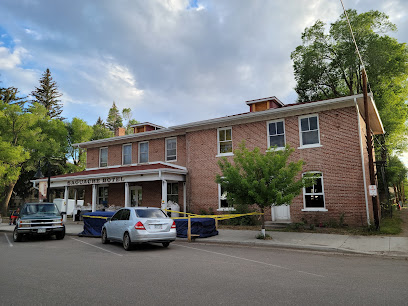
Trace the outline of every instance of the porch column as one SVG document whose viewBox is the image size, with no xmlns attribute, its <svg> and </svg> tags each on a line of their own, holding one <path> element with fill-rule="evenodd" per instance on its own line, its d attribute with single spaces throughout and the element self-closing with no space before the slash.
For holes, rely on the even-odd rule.
<svg viewBox="0 0 408 306">
<path fill-rule="evenodd" d="M 166 207 L 167 210 L 167 182 L 166 180 L 162 180 L 162 204 L 164 203 Z"/>
<path fill-rule="evenodd" d="M 184 208 L 183 212 L 186 213 L 186 182 L 183 182 L 183 210 Z M 186 216 L 188 215 L 183 215 Z"/>
<path fill-rule="evenodd" d="M 130 206 L 129 199 L 129 183 L 125 182 L 125 207 L 129 207 Z"/>
<path fill-rule="evenodd" d="M 64 209 L 63 209 L 65 213 L 63 216 L 63 222 L 66 222 L 67 220 L 68 204 L 69 195 L 69 191 L 68 186 L 65 186 L 64 197 Z"/>
<path fill-rule="evenodd" d="M 96 210 L 97 194 L 97 189 L 98 185 L 94 184 L 92 186 L 92 212 L 95 212 Z"/>
</svg>

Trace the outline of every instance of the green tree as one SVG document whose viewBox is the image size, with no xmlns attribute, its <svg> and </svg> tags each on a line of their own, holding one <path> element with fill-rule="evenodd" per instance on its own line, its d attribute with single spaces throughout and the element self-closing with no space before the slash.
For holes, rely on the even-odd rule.
<svg viewBox="0 0 408 306">
<path fill-rule="evenodd" d="M 91 139 L 92 140 L 104 139 L 106 138 L 113 137 L 113 135 L 114 135 L 112 131 L 108 129 L 106 125 L 101 118 L 102 117 L 99 117 L 95 124 L 92 126 L 93 132 Z"/>
<path fill-rule="evenodd" d="M 12 104 L 16 103 L 22 106 L 25 102 L 26 104 L 26 97 L 19 97 L 17 96 L 19 92 L 17 88 L 13 87 L 9 87 L 7 88 L 0 88 L 0 100 L 8 104 Z"/>
<path fill-rule="evenodd" d="M 76 171 L 84 170 L 86 161 L 86 152 L 84 149 L 71 146 L 74 144 L 88 141 L 92 138 L 93 132 L 93 127 L 89 126 L 84 120 L 74 117 L 70 123 L 67 123 L 68 137 L 68 151 L 69 159 L 72 160 L 74 165 L 77 166 L 75 170 Z"/>
<path fill-rule="evenodd" d="M 36 87 L 36 88 L 31 94 L 34 98 L 33 102 L 36 102 L 44 106 L 47 110 L 48 114 L 50 118 L 65 119 L 60 116 L 62 112 L 62 105 L 59 99 L 62 95 L 58 90 L 56 82 L 52 79 L 50 70 L 47 68 L 43 74 L 40 80 L 40 87 Z"/>
<path fill-rule="evenodd" d="M 348 14 L 368 77 L 370 88 L 374 94 L 374 98 L 386 131 L 385 144 L 392 150 L 404 150 L 407 145 L 407 138 L 408 129 L 405 123 L 408 113 L 408 107 L 405 101 L 408 99 L 408 89 L 407 85 L 408 73 L 408 49 L 405 43 L 399 43 L 396 39 L 384 34 L 396 30 L 396 26 L 389 21 L 387 15 L 378 11 L 371 11 L 359 14 L 354 10 L 347 10 Z M 298 46 L 291 55 L 297 84 L 295 88 L 300 102 L 325 99 L 362 93 L 362 84 L 361 73 L 363 68 L 356 53 L 345 15 L 343 13 L 338 20 L 330 25 L 330 30 L 328 34 L 325 33 L 325 24 L 318 20 L 313 26 L 306 28 L 302 35 L 302 45 Z"/>
<path fill-rule="evenodd" d="M 18 104 L 8 104 L 0 100 L 0 149 L 1 172 L 0 185 L 2 193 L 2 212 L 4 216 L 6 216 L 9 201 L 16 183 L 20 175 L 23 164 L 30 158 L 30 152 L 26 148 L 26 143 L 30 141 L 36 141 L 39 129 L 35 127 L 38 117 L 34 114 L 26 112 Z"/>
<path fill-rule="evenodd" d="M 107 126 L 113 133 L 117 128 L 122 127 L 123 127 L 123 120 L 119 111 L 114 101 L 112 105 L 112 106 L 109 110 L 107 121 Z"/>
<path fill-rule="evenodd" d="M 397 156 L 394 155 L 389 157 L 387 169 L 387 173 L 389 185 L 391 187 L 394 189 L 394 195 L 397 203 L 403 200 L 405 196 L 403 192 L 404 187 L 403 186 L 407 179 L 408 170 Z"/>
<path fill-rule="evenodd" d="M 312 177 L 312 175 L 307 175 L 302 178 L 299 178 L 304 162 L 301 160 L 294 162 L 287 161 L 294 150 L 287 146 L 284 150 L 269 149 L 265 154 L 261 154 L 259 148 L 249 151 L 243 142 L 237 150 L 234 150 L 234 163 L 229 162 L 226 157 L 221 158 L 218 163 L 221 173 L 216 175 L 216 183 L 220 184 L 222 189 L 227 192 L 227 198 L 228 202 L 234 205 L 256 205 L 263 214 L 266 208 L 275 205 L 291 204 L 294 197 L 300 194 L 303 187 L 307 184 L 313 183 L 313 179 L 304 179 L 307 177 Z M 265 228 L 264 215 L 262 215 L 262 232 L 265 233 Z"/>
</svg>

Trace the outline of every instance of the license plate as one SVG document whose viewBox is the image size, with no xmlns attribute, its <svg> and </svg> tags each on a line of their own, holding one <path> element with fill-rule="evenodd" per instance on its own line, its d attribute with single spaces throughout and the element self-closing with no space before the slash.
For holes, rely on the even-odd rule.
<svg viewBox="0 0 408 306">
<path fill-rule="evenodd" d="M 38 228 L 38 233 L 46 233 L 46 229 L 42 228 L 40 228 L 39 230 Z"/>
<path fill-rule="evenodd" d="M 162 229 L 162 225 L 160 224 L 155 224 L 154 227 L 154 229 Z"/>
</svg>

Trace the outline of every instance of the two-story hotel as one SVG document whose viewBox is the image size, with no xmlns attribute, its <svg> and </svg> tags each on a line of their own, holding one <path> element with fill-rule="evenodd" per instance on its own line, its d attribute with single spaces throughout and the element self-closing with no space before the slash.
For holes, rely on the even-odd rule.
<svg viewBox="0 0 408 306">
<path fill-rule="evenodd" d="M 233 151 L 244 139 L 249 150 L 257 147 L 265 151 L 271 146 L 283 147 L 286 143 L 296 150 L 291 158 L 305 160 L 304 172 L 312 171 L 320 175 L 313 187 L 305 188 L 300 196 L 296 197 L 290 206 L 272 207 L 265 220 L 278 220 L 324 222 L 344 217 L 345 222 L 351 225 L 365 225 L 373 220 L 373 209 L 368 193 L 369 177 L 363 95 L 357 95 L 321 101 L 285 105 L 275 97 L 246 101 L 250 112 L 236 115 L 179 125 L 166 128 L 155 124 L 143 123 L 133 126 L 134 133 L 126 136 L 123 128 L 117 131 L 115 137 L 81 143 L 73 145 L 87 150 L 86 171 L 51 177 L 51 188 L 65 188 L 66 199 L 71 189 L 84 192 L 84 201 L 91 204 L 94 211 L 97 204 L 128 206 L 160 206 L 162 202 L 173 201 L 178 203 L 182 211 L 198 213 L 202 209 L 221 213 L 234 209 L 227 204 L 225 192 L 215 182 L 215 175 L 220 171 L 217 162 L 221 156 L 233 156 Z M 368 109 L 372 134 L 385 133 L 374 102 L 369 96 Z M 34 182 L 46 182 L 45 178 Z"/>
</svg>

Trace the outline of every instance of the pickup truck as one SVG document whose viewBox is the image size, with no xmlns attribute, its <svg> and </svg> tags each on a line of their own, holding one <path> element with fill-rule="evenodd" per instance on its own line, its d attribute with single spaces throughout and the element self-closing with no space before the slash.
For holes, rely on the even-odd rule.
<svg viewBox="0 0 408 306">
<path fill-rule="evenodd" d="M 23 205 L 13 233 L 13 240 L 17 242 L 21 241 L 24 235 L 46 235 L 48 236 L 55 235 L 57 240 L 63 239 L 65 235 L 65 226 L 62 220 L 62 216 L 57 207 L 54 203 L 27 203 Z"/>
</svg>

